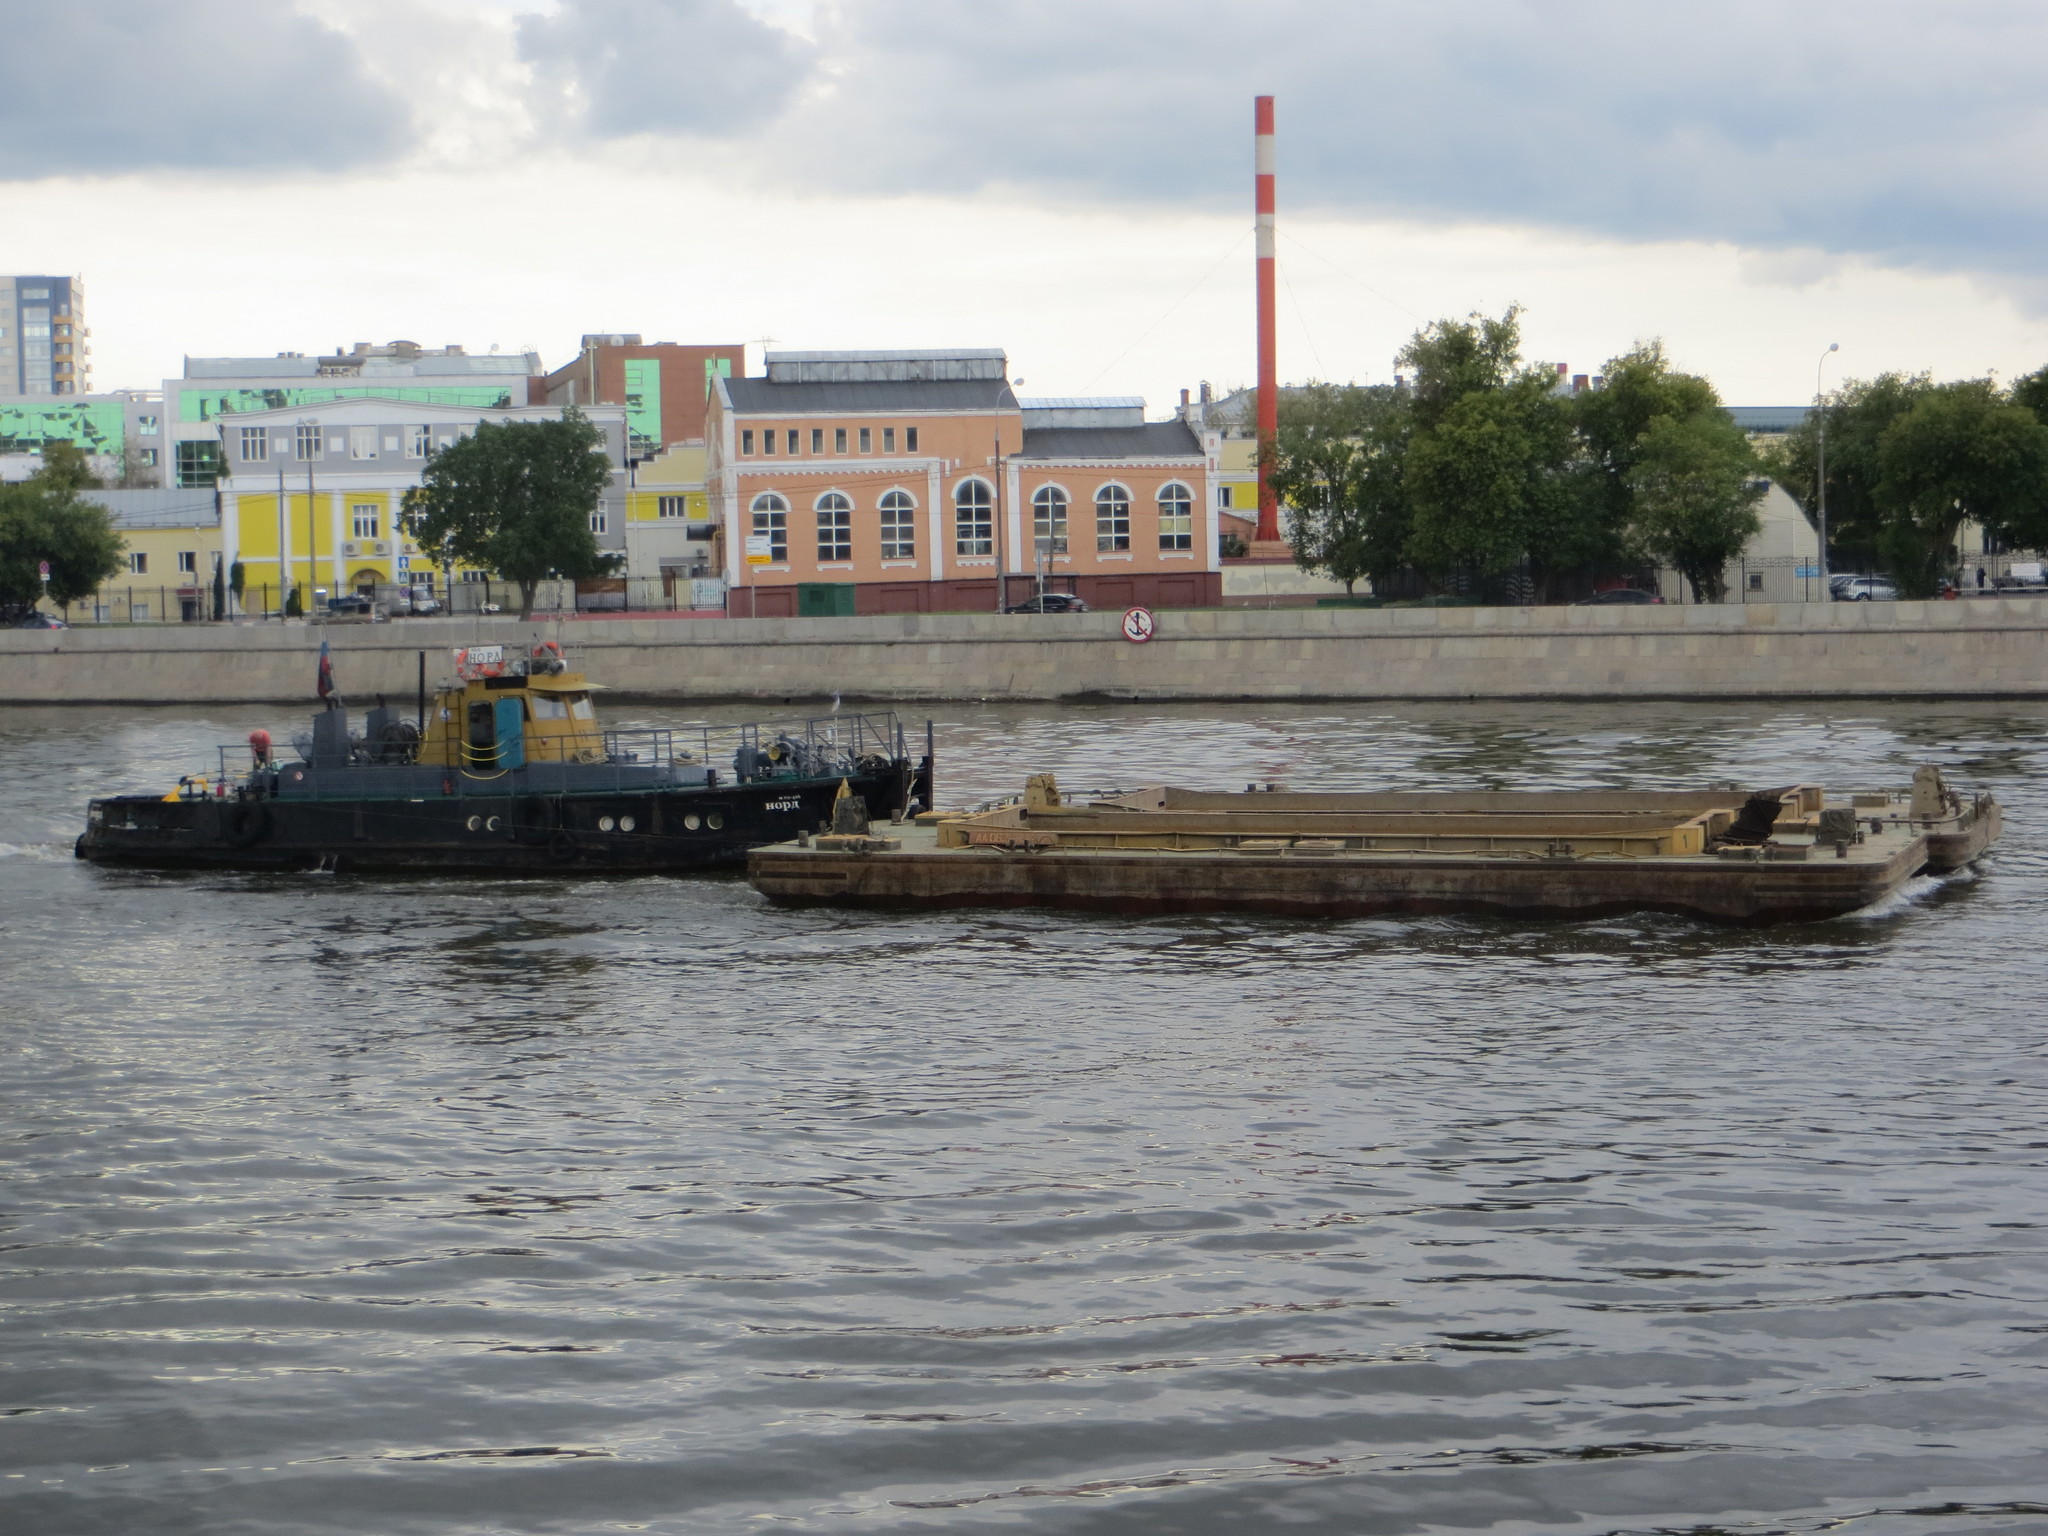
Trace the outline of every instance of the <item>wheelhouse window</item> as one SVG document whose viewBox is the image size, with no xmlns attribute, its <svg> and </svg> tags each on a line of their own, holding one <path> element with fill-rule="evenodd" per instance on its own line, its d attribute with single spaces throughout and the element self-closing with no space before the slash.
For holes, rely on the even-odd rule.
<svg viewBox="0 0 2048 1536">
<path fill-rule="evenodd" d="M 882 496 L 879 503 L 881 522 L 881 559 L 886 560 L 912 560 L 916 559 L 915 500 L 909 493 L 901 490 L 891 490 Z"/>
<path fill-rule="evenodd" d="M 1069 498 L 1064 490 L 1056 486 L 1044 486 L 1033 494 L 1034 551 L 1048 556 L 1068 554 L 1068 520 Z"/>
<path fill-rule="evenodd" d="M 1162 552 L 1191 551 L 1193 544 L 1192 494 L 1187 486 L 1174 481 L 1162 487 L 1157 496 L 1159 523 L 1159 547 Z"/>
<path fill-rule="evenodd" d="M 1128 552 L 1130 548 L 1130 499 L 1128 491 L 1121 486 L 1112 484 L 1101 488 L 1095 496 L 1098 553 Z"/>
<path fill-rule="evenodd" d="M 956 555 L 964 557 L 988 556 L 994 554 L 993 495 L 989 483 L 979 480 L 969 480 L 961 483 L 955 490 L 956 537 Z"/>
<path fill-rule="evenodd" d="M 769 553 L 772 561 L 778 563 L 787 561 L 788 502 L 776 493 L 762 493 L 751 502 L 752 537 L 770 540 Z"/>
<path fill-rule="evenodd" d="M 817 558 L 819 563 L 846 562 L 852 559 L 851 521 L 852 507 L 848 497 L 836 492 L 829 492 L 819 498 L 816 505 Z"/>
</svg>

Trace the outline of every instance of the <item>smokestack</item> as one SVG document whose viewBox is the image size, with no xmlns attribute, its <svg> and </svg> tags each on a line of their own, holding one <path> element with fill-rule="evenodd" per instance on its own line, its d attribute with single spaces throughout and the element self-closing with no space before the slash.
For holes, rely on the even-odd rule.
<svg viewBox="0 0 2048 1536">
<path fill-rule="evenodd" d="M 1255 97 L 1255 186 L 1257 333 L 1257 439 L 1259 452 L 1257 540 L 1278 541 L 1281 537 L 1277 506 L 1265 455 L 1277 432 L 1277 369 L 1275 276 L 1274 97 Z"/>
</svg>

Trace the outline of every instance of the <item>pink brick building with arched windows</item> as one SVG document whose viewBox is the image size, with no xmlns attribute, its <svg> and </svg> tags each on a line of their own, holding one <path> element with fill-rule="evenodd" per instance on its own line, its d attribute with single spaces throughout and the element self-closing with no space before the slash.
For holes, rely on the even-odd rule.
<svg viewBox="0 0 2048 1536">
<path fill-rule="evenodd" d="M 730 612 L 741 617 L 795 615 L 800 584 L 850 585 L 854 613 L 985 611 L 1030 597 L 1043 573 L 1047 590 L 1075 592 L 1096 608 L 1212 606 L 1220 601 L 1215 482 L 1220 445 L 1180 420 L 1146 422 L 1138 398 L 1022 400 L 1013 394 L 1000 348 L 933 352 L 769 352 L 763 376 L 715 379 L 707 428 L 707 481 L 724 529 Z"/>
</svg>

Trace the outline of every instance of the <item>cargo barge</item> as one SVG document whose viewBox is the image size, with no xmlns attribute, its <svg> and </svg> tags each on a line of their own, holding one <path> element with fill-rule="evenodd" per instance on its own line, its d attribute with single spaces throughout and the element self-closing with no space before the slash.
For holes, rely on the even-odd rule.
<svg viewBox="0 0 2048 1536">
<path fill-rule="evenodd" d="M 1919 769 L 1911 789 L 1834 795 L 1811 783 L 1751 794 L 1738 789 L 1687 791 L 1290 793 L 1271 789 L 1239 793 L 1157 788 L 1069 803 L 1050 776 L 1034 776 L 1019 799 L 966 812 L 926 814 L 882 832 L 840 822 L 837 834 L 759 848 L 748 858 L 751 884 L 775 903 L 887 908 L 1041 907 L 1123 913 L 1261 913 L 1303 917 L 1476 912 L 1538 917 L 1576 917 L 1655 910 L 1739 925 L 1813 921 L 1843 915 L 1885 900 L 1918 874 L 1951 872 L 1976 860 L 1999 836 L 2003 813 L 1992 796 L 1959 797 L 1933 768 Z"/>
</svg>

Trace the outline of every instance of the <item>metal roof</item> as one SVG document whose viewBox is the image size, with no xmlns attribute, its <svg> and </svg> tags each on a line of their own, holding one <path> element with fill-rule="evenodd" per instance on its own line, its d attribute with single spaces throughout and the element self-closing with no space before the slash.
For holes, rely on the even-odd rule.
<svg viewBox="0 0 2048 1536">
<path fill-rule="evenodd" d="M 1805 405 L 1766 407 L 1726 407 L 1728 414 L 1746 433 L 1782 433 L 1792 431 L 1804 422 L 1811 409 Z"/>
<path fill-rule="evenodd" d="M 869 381 L 778 383 L 761 377 L 721 379 L 734 410 L 751 414 L 910 412 L 922 410 L 995 410 L 1016 408 L 1016 399 L 1007 382 L 1001 379 Z"/>
<path fill-rule="evenodd" d="M 106 506 L 115 528 L 134 530 L 217 526 L 219 521 L 218 503 L 213 489 L 146 489 L 103 489 L 83 493 L 81 500 Z"/>
<path fill-rule="evenodd" d="M 1143 396 L 1116 396 L 1112 397 L 1025 397 L 1018 400 L 1019 407 L 1026 411 L 1038 410 L 1115 409 L 1144 408 L 1145 401 Z"/>
<path fill-rule="evenodd" d="M 1102 427 L 1059 427 L 1024 431 L 1022 452 L 1016 457 L 1028 459 L 1087 459 L 1202 458 L 1203 450 L 1199 439 L 1186 424 L 1177 420 L 1132 426 Z"/>
</svg>

